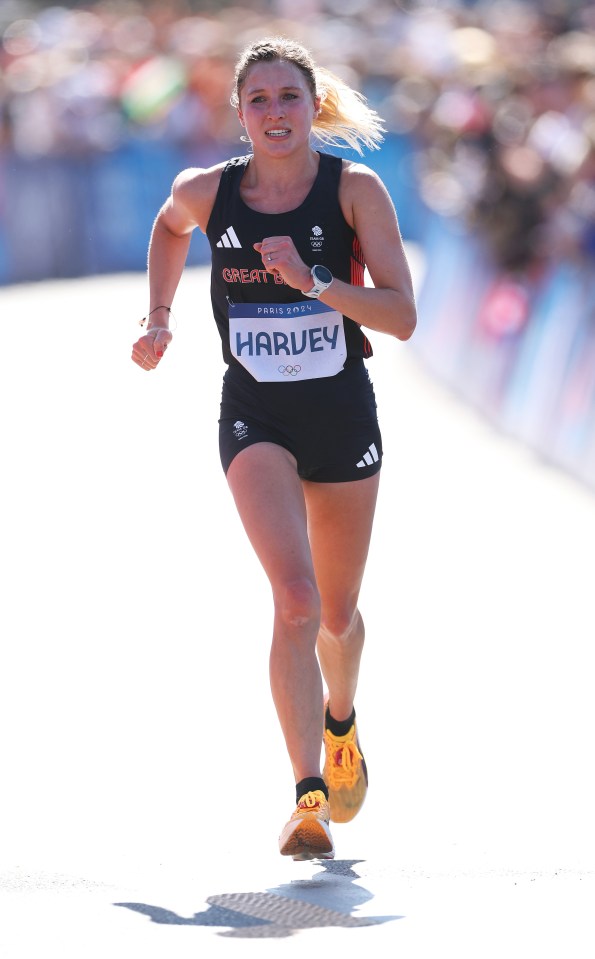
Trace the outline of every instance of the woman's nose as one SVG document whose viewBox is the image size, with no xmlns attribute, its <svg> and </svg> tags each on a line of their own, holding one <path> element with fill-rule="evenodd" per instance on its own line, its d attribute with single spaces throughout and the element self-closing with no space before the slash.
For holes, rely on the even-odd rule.
<svg viewBox="0 0 595 959">
<path fill-rule="evenodd" d="M 269 109 L 269 118 L 274 119 L 284 116 L 284 107 L 282 101 L 278 100 L 272 100 Z"/>
</svg>

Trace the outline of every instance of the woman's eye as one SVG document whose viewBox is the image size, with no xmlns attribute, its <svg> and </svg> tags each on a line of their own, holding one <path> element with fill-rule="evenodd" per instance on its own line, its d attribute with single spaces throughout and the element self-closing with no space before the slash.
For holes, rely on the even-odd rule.
<svg viewBox="0 0 595 959">
<path fill-rule="evenodd" d="M 266 101 L 266 97 L 263 95 L 257 95 L 249 102 L 256 104 L 262 103 Z M 298 95 L 293 93 L 286 93 L 282 95 L 282 99 L 287 100 L 294 100 L 298 99 Z"/>
</svg>

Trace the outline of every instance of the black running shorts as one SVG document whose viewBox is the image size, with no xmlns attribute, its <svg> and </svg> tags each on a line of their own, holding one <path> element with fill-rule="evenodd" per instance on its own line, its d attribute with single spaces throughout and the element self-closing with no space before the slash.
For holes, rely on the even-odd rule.
<svg viewBox="0 0 595 959">
<path fill-rule="evenodd" d="M 226 473 L 235 456 L 248 446 L 261 442 L 275 443 L 290 451 L 297 461 L 298 473 L 302 479 L 318 482 L 344 482 L 366 478 L 378 472 L 381 466 L 382 448 L 374 390 L 363 360 L 353 360 L 338 374 L 332 377 L 285 383 L 256 382 L 242 367 L 230 366 L 224 375 L 219 426 L 219 441 L 222 466 Z"/>
</svg>

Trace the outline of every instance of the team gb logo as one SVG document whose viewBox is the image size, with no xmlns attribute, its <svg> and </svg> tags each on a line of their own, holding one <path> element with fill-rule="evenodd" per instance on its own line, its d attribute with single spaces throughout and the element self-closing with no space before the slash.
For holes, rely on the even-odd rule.
<svg viewBox="0 0 595 959">
<path fill-rule="evenodd" d="M 311 245 L 312 250 L 320 250 L 322 247 L 324 239 L 323 235 L 323 231 L 321 227 L 317 225 L 312 227 L 312 236 L 310 237 Z"/>
</svg>

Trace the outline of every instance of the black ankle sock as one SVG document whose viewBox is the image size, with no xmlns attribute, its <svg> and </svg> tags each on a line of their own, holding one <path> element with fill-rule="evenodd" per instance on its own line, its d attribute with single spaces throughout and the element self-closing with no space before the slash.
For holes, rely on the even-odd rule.
<svg viewBox="0 0 595 959">
<path fill-rule="evenodd" d="M 343 736 L 347 734 L 355 722 L 355 709 L 353 708 L 351 715 L 346 720 L 342 721 L 335 720 L 330 713 L 327 705 L 325 716 L 325 726 L 334 736 Z"/>
<path fill-rule="evenodd" d="M 307 777 L 296 784 L 296 804 L 298 804 L 302 796 L 307 793 L 312 791 L 319 790 L 323 792 L 328 801 L 328 789 L 323 779 L 318 777 Z"/>
</svg>

